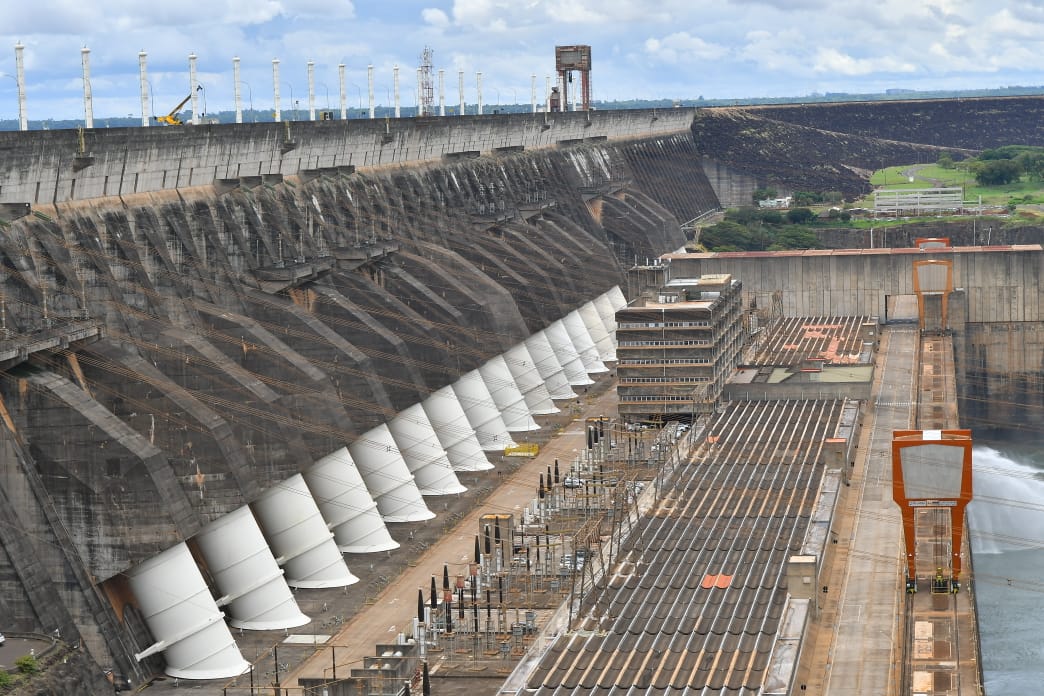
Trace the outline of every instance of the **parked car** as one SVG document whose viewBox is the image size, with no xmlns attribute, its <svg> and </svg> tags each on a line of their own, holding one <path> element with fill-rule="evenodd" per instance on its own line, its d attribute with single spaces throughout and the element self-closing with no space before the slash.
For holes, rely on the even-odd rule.
<svg viewBox="0 0 1044 696">
<path fill-rule="evenodd" d="M 2 646 L 5 642 L 6 641 L 5 637 L 1 632 L 0 635 L 0 646 Z"/>
</svg>

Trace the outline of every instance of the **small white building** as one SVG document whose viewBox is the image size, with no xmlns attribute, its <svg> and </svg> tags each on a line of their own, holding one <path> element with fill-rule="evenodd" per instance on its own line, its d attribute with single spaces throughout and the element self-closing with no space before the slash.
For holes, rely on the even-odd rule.
<svg viewBox="0 0 1044 696">
<path fill-rule="evenodd" d="M 792 202 L 792 196 L 785 196 L 787 197 L 775 198 L 771 198 L 758 201 L 758 208 L 777 209 L 786 209 L 790 207 Z"/>
</svg>

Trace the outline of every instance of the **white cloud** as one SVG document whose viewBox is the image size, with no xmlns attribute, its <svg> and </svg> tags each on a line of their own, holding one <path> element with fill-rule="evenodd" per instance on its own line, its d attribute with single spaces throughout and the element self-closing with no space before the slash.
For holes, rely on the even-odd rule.
<svg viewBox="0 0 1044 696">
<path fill-rule="evenodd" d="M 901 61 L 889 56 L 880 56 L 872 58 L 857 58 L 833 48 L 823 48 L 818 50 L 813 66 L 813 70 L 820 73 L 828 73 L 849 76 L 859 76 L 882 72 L 887 73 L 910 73 L 916 71 L 916 66 L 911 63 Z"/>
<path fill-rule="evenodd" d="M 661 39 L 651 38 L 647 39 L 644 45 L 645 50 L 653 59 L 663 63 L 674 65 L 693 65 L 693 61 L 712 60 L 725 56 L 729 51 L 726 47 L 706 42 L 702 38 L 691 35 L 687 32 L 675 32 Z"/>
<path fill-rule="evenodd" d="M 421 13 L 422 19 L 425 23 L 437 28 L 444 28 L 448 26 L 450 22 L 448 15 L 442 10 L 438 8 L 424 8 Z"/>
</svg>

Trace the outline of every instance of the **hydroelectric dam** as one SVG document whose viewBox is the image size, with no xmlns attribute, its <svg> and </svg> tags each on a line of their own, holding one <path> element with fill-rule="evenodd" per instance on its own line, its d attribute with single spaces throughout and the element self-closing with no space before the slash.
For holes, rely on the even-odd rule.
<svg viewBox="0 0 1044 696">
<path fill-rule="evenodd" d="M 319 619 L 302 609 L 307 592 L 341 588 L 350 595 L 365 569 L 344 559 L 411 553 L 394 526 L 429 522 L 469 493 L 461 474 L 502 465 L 501 452 L 539 429 L 536 419 L 565 409 L 612 360 L 613 313 L 626 303 L 627 269 L 684 246 L 684 225 L 727 206 L 748 203 L 753 189 L 862 191 L 867 169 L 1015 142 L 1042 144 L 1039 98 L 759 109 L 603 111 L 523 115 L 0 133 L 0 361 L 0 449 L 0 613 L 3 631 L 53 635 L 79 650 L 65 678 L 89 693 L 108 693 L 103 667 L 142 683 L 157 675 L 213 681 L 246 672 L 248 661 L 231 630 L 287 631 Z M 1041 248 L 1036 244 L 1007 245 L 1002 242 L 953 250 L 961 294 L 953 306 L 958 393 L 964 425 L 1018 424 L 1041 402 Z M 724 254 L 671 259 L 686 274 L 732 272 L 750 298 L 779 292 L 786 315 L 888 315 L 890 301 L 909 294 L 908 254 L 879 248 L 872 254 L 813 252 L 768 258 Z"/>
</svg>

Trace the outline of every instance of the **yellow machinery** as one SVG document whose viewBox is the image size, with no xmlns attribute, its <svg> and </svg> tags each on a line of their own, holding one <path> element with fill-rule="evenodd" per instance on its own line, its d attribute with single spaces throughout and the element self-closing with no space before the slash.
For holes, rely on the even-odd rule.
<svg viewBox="0 0 1044 696">
<path fill-rule="evenodd" d="M 173 109 L 168 114 L 161 116 L 156 116 L 155 119 L 158 123 L 169 125 L 182 125 L 183 123 L 177 116 L 178 113 L 190 99 L 192 95 L 190 93 Z"/>
<path fill-rule="evenodd" d="M 535 457 L 539 452 L 539 445 L 532 443 L 523 443 L 505 447 L 504 452 L 504 457 Z"/>
</svg>

